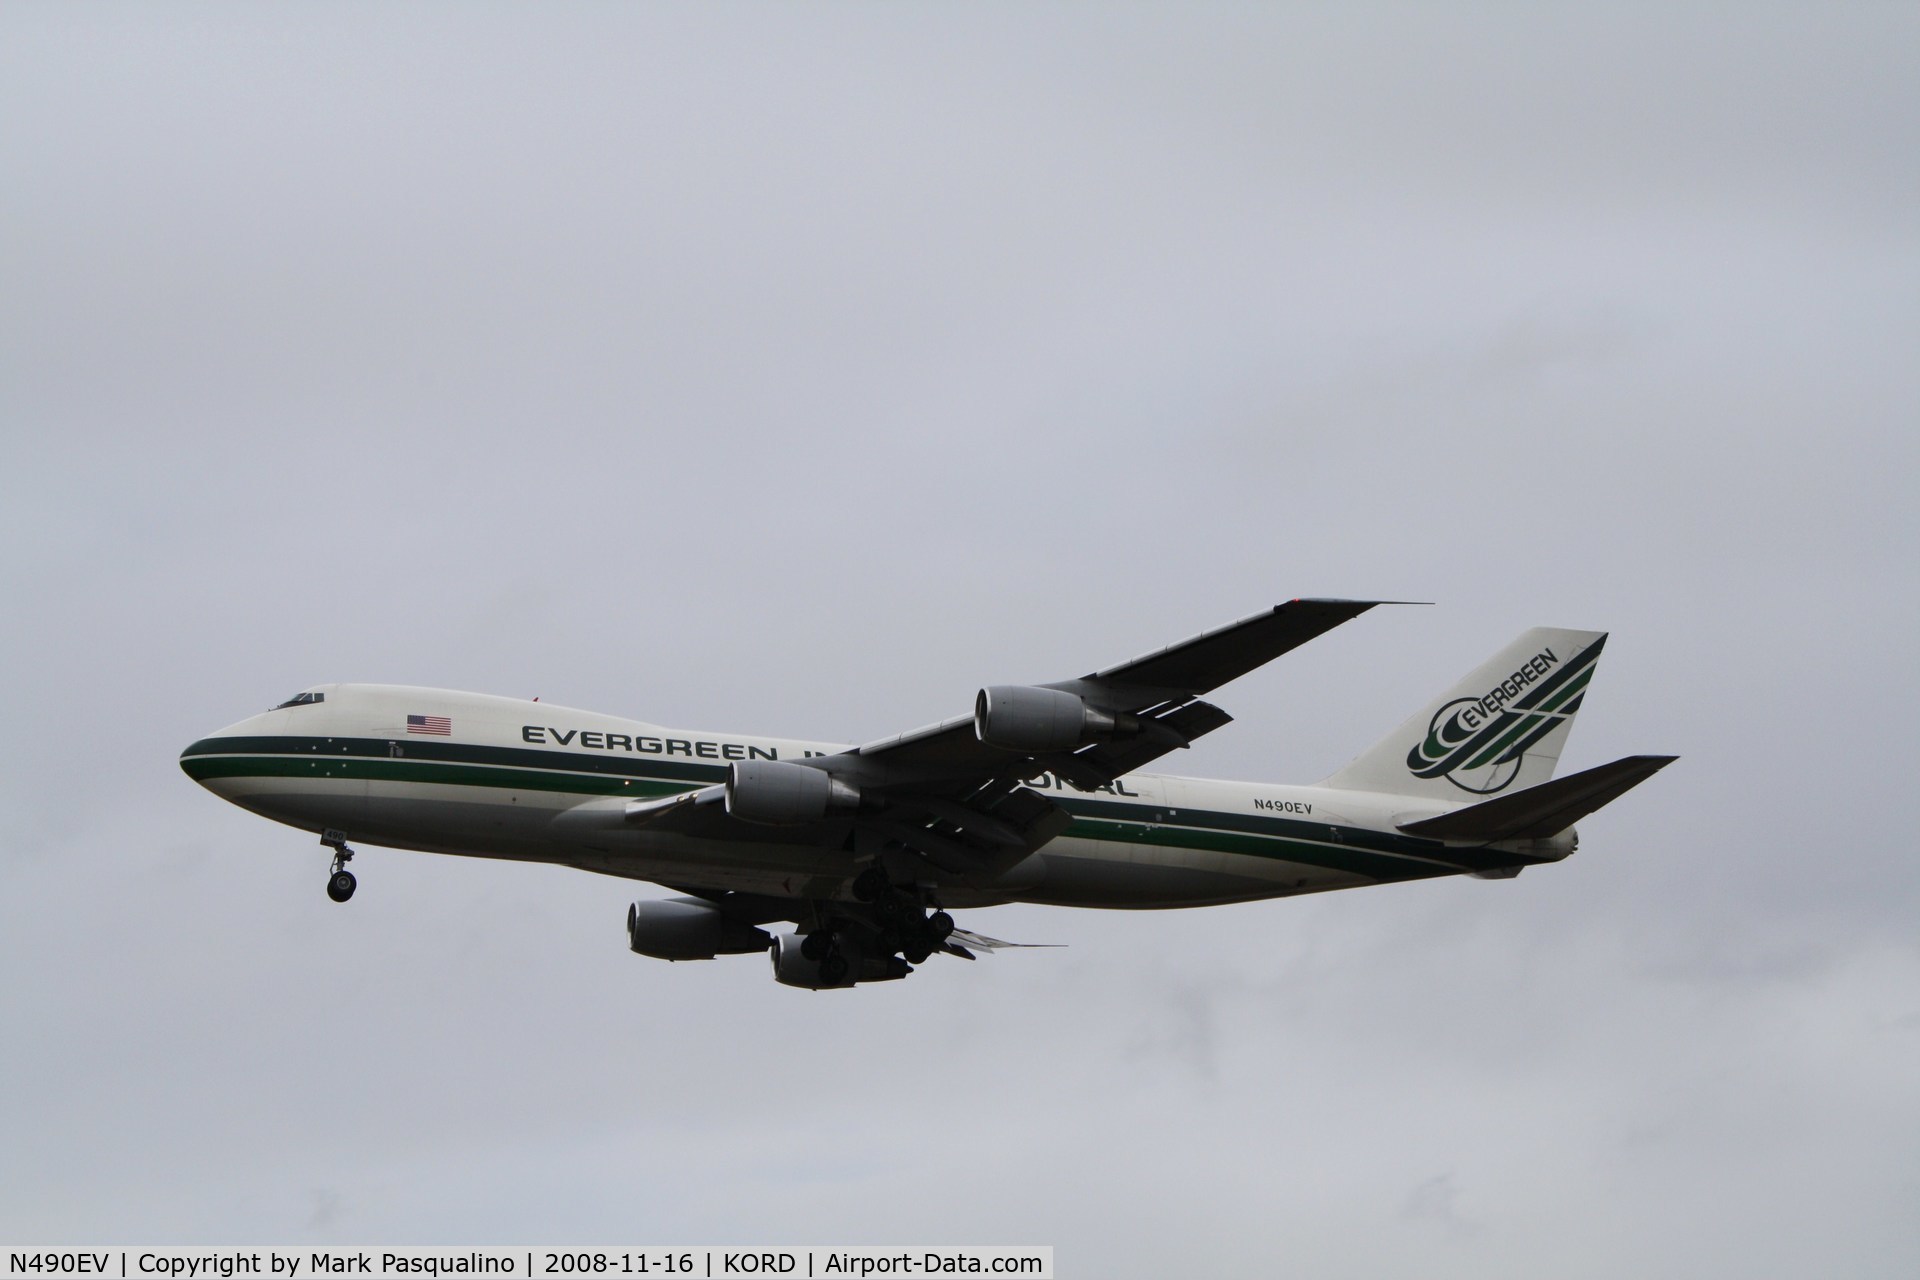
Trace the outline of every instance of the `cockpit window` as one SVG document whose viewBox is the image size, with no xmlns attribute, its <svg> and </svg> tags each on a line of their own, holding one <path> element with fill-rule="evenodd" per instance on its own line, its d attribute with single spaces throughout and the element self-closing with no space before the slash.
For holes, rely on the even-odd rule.
<svg viewBox="0 0 1920 1280">
<path fill-rule="evenodd" d="M 324 701 L 326 695 L 322 692 L 303 692 L 278 705 L 274 709 L 282 709 L 297 706 L 316 704 Z"/>
</svg>

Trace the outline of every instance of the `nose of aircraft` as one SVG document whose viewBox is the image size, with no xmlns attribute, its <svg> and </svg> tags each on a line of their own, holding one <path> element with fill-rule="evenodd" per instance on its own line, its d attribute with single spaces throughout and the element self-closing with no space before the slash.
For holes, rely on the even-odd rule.
<svg viewBox="0 0 1920 1280">
<path fill-rule="evenodd" d="M 259 735 L 259 723 L 267 716 L 261 715 L 238 722 L 197 739 L 184 748 L 180 756 L 180 766 L 188 776 L 217 794 L 226 795 L 219 783 L 222 779 L 231 775 L 230 763 L 238 739 Z"/>
<path fill-rule="evenodd" d="M 180 755 L 180 766 L 187 775 L 195 781 L 218 793 L 218 788 L 213 784 L 216 768 L 216 756 L 221 747 L 220 739 L 232 735 L 228 729 L 197 739 L 184 748 Z"/>
</svg>

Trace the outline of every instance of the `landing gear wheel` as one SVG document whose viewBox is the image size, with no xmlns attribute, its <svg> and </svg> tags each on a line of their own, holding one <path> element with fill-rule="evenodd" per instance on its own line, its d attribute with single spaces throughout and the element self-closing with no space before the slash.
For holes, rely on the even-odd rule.
<svg viewBox="0 0 1920 1280">
<path fill-rule="evenodd" d="M 337 903 L 344 903 L 352 897 L 357 885 L 355 877 L 345 869 L 347 863 L 353 859 L 355 853 L 346 843 L 346 837 L 344 832 L 329 828 L 322 833 L 321 843 L 332 850 L 334 854 L 330 870 L 327 891 L 330 898 Z"/>
<path fill-rule="evenodd" d="M 934 938 L 938 941 L 943 941 L 954 932 L 955 923 L 951 915 L 944 911 L 936 911 L 927 918 L 926 927 Z"/>
<path fill-rule="evenodd" d="M 820 962 L 819 971 L 822 981 L 830 985 L 837 984 L 844 980 L 849 970 L 848 961 L 843 957 L 834 953 Z"/>
<path fill-rule="evenodd" d="M 909 964 L 917 966 L 926 963 L 930 958 L 931 950 L 915 946 L 906 949 L 903 954 L 904 958 Z"/>
<path fill-rule="evenodd" d="M 889 888 L 889 882 L 884 872 L 879 867 L 870 867 L 857 875 L 852 882 L 851 891 L 856 900 L 865 903 L 871 903 L 880 898 Z"/>
</svg>

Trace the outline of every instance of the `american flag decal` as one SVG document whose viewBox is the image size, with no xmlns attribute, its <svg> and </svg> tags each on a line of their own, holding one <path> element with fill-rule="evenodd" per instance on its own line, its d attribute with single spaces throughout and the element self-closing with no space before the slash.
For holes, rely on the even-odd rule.
<svg viewBox="0 0 1920 1280">
<path fill-rule="evenodd" d="M 449 717 L 441 716 L 409 714 L 406 718 L 406 728 L 408 733 L 447 736 L 451 735 L 451 722 Z"/>
</svg>

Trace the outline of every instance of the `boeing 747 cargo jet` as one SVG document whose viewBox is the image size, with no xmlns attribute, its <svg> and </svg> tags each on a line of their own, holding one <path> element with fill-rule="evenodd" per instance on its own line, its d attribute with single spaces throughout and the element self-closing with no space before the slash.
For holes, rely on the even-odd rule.
<svg viewBox="0 0 1920 1280">
<path fill-rule="evenodd" d="M 981 688 L 970 714 L 857 747 L 668 728 L 524 700 L 427 688 L 323 684 L 187 747 L 182 768 L 215 794 L 268 818 L 318 834 L 334 855 L 327 891 L 339 903 L 354 895 L 350 840 L 421 851 L 546 862 L 662 885 L 683 896 L 633 903 L 626 918 L 631 951 L 673 961 L 766 951 L 778 982 L 816 990 L 903 977 L 938 952 L 964 958 L 1009 944 L 957 928 L 949 911 L 1015 902 L 1110 908 L 1196 907 L 1448 875 L 1505 878 L 1575 851 L 1573 823 L 1652 775 L 1675 757 L 1637 755 L 1554 780 L 1553 772 L 1606 640 L 1604 632 L 1530 629 L 1347 766 L 1315 786 L 1204 780 L 1137 772 L 1232 719 L 1199 697 L 1363 613 L 1379 602 L 1301 599 L 1077 680 Z"/>
</svg>

